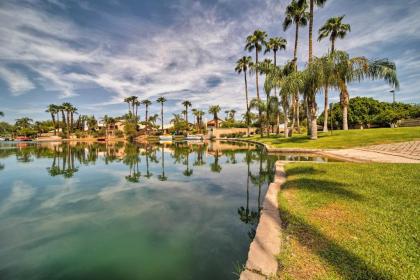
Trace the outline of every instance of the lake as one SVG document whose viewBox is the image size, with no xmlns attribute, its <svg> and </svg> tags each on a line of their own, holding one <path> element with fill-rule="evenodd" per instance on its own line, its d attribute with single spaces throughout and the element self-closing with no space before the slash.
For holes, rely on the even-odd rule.
<svg viewBox="0 0 420 280">
<path fill-rule="evenodd" d="M 252 144 L 221 142 L 197 143 L 186 143 L 151 145 L 89 143 L 23 143 L 0 144 L 0 279 L 236 279 L 240 268 L 246 261 L 248 249 L 255 232 L 263 199 L 268 186 L 273 179 L 274 164 L 278 157 L 267 155 Z"/>
</svg>

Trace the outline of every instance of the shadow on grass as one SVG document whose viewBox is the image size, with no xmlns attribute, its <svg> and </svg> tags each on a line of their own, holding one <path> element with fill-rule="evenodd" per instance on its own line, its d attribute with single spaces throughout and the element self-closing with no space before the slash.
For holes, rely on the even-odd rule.
<svg viewBox="0 0 420 280">
<path fill-rule="evenodd" d="M 282 189 L 297 189 L 311 192 L 316 193 L 325 193 L 333 195 L 338 196 L 344 199 L 362 200 L 363 196 L 346 189 L 345 184 L 332 181 L 324 180 L 313 179 L 301 178 L 302 179 L 288 180 L 282 187 Z"/>
<path fill-rule="evenodd" d="M 335 272 L 342 276 L 345 279 L 383 279 L 385 280 L 393 278 L 384 272 L 376 270 L 359 257 L 350 251 L 336 243 L 335 241 L 330 239 L 322 233 L 315 227 L 309 224 L 303 219 L 291 213 L 280 204 L 279 208 L 281 223 L 283 229 L 287 234 L 291 238 L 298 241 L 302 245 L 314 254 L 318 255 L 321 259 L 333 267 Z"/>
<path fill-rule="evenodd" d="M 325 171 L 316 170 L 314 167 L 310 166 L 299 166 L 295 167 L 287 169 L 287 176 L 292 176 L 300 174 L 318 174 L 325 173 Z"/>
</svg>

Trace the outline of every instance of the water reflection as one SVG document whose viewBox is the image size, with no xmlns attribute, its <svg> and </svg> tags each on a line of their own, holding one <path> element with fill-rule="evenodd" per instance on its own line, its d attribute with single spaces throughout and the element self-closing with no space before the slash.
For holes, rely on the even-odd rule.
<svg viewBox="0 0 420 280">
<path fill-rule="evenodd" d="M 245 263 L 250 239 L 254 237 L 264 195 L 269 184 L 273 180 L 274 166 L 277 157 L 267 155 L 251 144 L 214 142 L 198 144 L 183 143 L 154 145 L 139 145 L 123 143 L 50 143 L 0 146 L 1 175 L 0 182 L 0 228 L 2 228 L 0 242 L 0 274 L 15 279 L 55 279 L 60 277 L 70 279 L 105 279 L 100 271 L 108 267 L 107 273 L 121 272 L 120 279 L 167 279 L 169 274 L 174 279 L 234 279 L 233 271 L 236 263 Z"/>
</svg>

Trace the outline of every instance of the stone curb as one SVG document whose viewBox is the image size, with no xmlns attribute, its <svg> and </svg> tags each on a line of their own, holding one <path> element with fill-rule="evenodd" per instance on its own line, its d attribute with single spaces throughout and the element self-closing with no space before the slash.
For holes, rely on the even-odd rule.
<svg viewBox="0 0 420 280">
<path fill-rule="evenodd" d="M 251 280 L 268 279 L 273 276 L 275 276 L 278 270 L 278 265 L 277 256 L 280 252 L 281 242 L 281 224 L 278 207 L 278 195 L 281 185 L 286 181 L 286 177 L 284 169 L 284 162 L 276 161 L 275 181 L 271 183 L 266 193 L 260 218 L 255 237 L 251 243 L 245 268 L 240 276 L 240 280 Z"/>
</svg>

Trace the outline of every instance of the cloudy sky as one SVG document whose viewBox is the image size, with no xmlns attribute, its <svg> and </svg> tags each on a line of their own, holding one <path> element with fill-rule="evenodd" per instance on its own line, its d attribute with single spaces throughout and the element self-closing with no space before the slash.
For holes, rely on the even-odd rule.
<svg viewBox="0 0 420 280">
<path fill-rule="evenodd" d="M 0 110 L 6 114 L 4 120 L 11 121 L 22 116 L 28 116 L 36 120 L 50 117 L 44 111 L 48 104 L 70 102 L 77 106 L 81 114 L 93 114 L 99 118 L 105 114 L 116 116 L 126 113 L 127 107 L 122 101 L 124 97 L 134 95 L 154 101 L 158 96 L 164 96 L 169 100 L 166 106 L 167 114 L 182 111 L 180 104 L 185 99 L 191 100 L 194 108 L 207 109 L 209 105 L 220 104 L 223 110 L 232 109 L 244 111 L 243 77 L 234 72 L 235 60 L 246 54 L 243 50 L 245 37 L 256 29 L 266 30 L 270 36 L 283 36 L 289 41 L 288 50 L 279 54 L 278 61 L 285 62 L 291 58 L 294 39 L 293 29 L 283 33 L 281 25 L 288 0 L 103 0 L 91 1 L 53 0 L 44 1 L 38 0 L 17 1 L 1 0 L 0 5 Z M 372 58 L 391 58 L 397 65 L 402 89 L 397 93 L 397 100 L 420 104 L 420 0 L 329 0 L 325 7 L 315 11 L 315 27 L 316 31 L 330 16 L 346 15 L 344 22 L 352 24 L 352 31 L 346 39 L 337 43 L 337 48 L 348 51 L 353 57 L 362 55 Z M 388 85 L 380 81 L 351 84 L 350 95 L 368 96 L 387 101 L 392 100 Z M 307 61 L 307 28 L 302 33 L 299 53 L 300 67 Z M 315 55 L 322 55 L 328 50 L 328 41 L 315 43 Z M 255 96 L 255 86 L 250 84 L 251 96 Z M 332 93 L 332 100 L 338 100 L 337 93 Z M 159 108 L 155 105 L 150 109 L 157 113 Z M 322 111 L 321 99 L 319 95 L 319 103 Z"/>
</svg>

